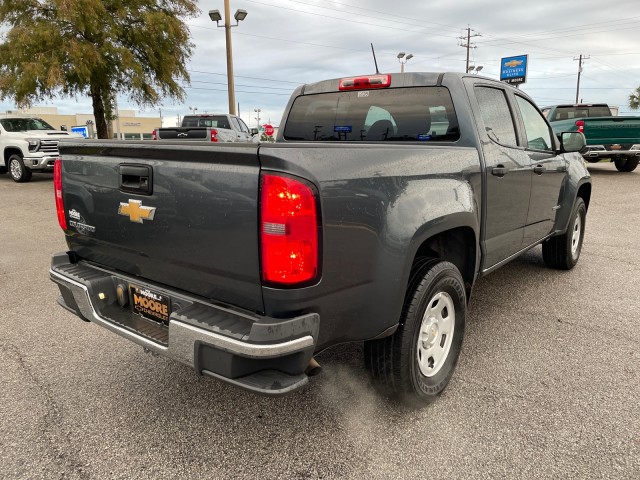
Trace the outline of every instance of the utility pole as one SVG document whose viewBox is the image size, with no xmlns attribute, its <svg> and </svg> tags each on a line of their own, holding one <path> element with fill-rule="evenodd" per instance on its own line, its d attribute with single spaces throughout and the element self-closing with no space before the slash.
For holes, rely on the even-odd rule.
<svg viewBox="0 0 640 480">
<path fill-rule="evenodd" d="M 574 57 L 574 61 L 578 60 L 579 62 L 578 74 L 577 78 L 577 82 L 576 97 L 575 101 L 576 105 L 578 103 L 579 95 L 580 81 L 582 70 L 583 60 L 586 60 L 590 58 L 590 56 L 583 56 L 583 54 L 579 54 L 581 55 L 577 58 Z"/>
<path fill-rule="evenodd" d="M 477 46 L 471 43 L 471 38 L 482 35 L 474 31 L 468 25 L 467 29 L 467 33 L 466 37 L 464 36 L 458 37 L 461 42 L 459 46 L 466 48 L 466 65 L 465 72 L 469 74 L 469 70 L 470 48 L 477 48 Z M 462 43 L 465 42 L 467 43 Z"/>
</svg>

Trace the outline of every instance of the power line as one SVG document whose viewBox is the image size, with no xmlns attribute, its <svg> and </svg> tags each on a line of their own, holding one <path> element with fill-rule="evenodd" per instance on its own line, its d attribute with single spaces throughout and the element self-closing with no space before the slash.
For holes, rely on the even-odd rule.
<svg viewBox="0 0 640 480">
<path fill-rule="evenodd" d="M 278 8 L 280 10 L 287 10 L 308 15 L 311 15 L 330 19 L 348 22 L 351 24 L 359 24 L 371 26 L 378 28 L 382 28 L 402 31 L 405 32 L 418 33 L 425 30 L 426 27 L 422 27 L 421 25 L 412 24 L 410 25 L 419 27 L 419 30 L 408 30 L 404 28 L 359 21 L 352 18 L 343 18 L 327 15 L 286 7 L 267 4 L 253 0 L 247 0 L 248 2 L 260 4 L 261 6 Z M 449 38 L 452 36 L 450 35 L 432 33 L 432 36 L 437 36 Z M 403 22 L 395 22 L 399 24 Z"/>
<path fill-rule="evenodd" d="M 333 1 L 331 5 L 341 5 L 358 10 L 383 14 L 385 19 L 389 19 L 389 17 L 400 18 L 398 19 L 415 21 L 415 18 L 401 16 L 399 15 L 391 14 L 385 11 L 376 10 L 363 7 L 359 7 L 351 4 L 347 4 L 343 2 L 337 2 Z M 459 27 L 434 22 L 424 21 L 419 24 L 407 22 L 392 20 L 389 20 L 397 23 L 421 27 L 426 24 L 439 26 L 452 32 L 456 34 L 459 30 Z M 290 2 L 298 4 L 302 4 L 319 8 L 335 10 L 333 7 L 327 7 L 323 5 L 317 5 L 312 3 L 308 3 L 297 0 L 287 0 Z M 362 16 L 377 19 L 381 17 L 377 16 L 365 15 L 359 14 Z M 258 3 L 251 0 L 247 0 L 253 3 Z"/>
<path fill-rule="evenodd" d="M 292 92 L 287 93 L 265 92 L 261 92 L 247 91 L 237 90 L 237 92 L 244 93 L 252 94 L 269 95 L 287 96 L 290 97 Z M 206 88 L 202 87 L 198 87 L 184 86 L 184 89 L 196 90 L 219 91 L 225 92 L 228 90 L 226 89 Z"/>
</svg>

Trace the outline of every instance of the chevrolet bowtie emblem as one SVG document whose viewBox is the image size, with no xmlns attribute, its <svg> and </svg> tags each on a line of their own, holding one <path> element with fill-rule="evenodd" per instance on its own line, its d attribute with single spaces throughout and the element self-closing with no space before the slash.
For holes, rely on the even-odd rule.
<svg viewBox="0 0 640 480">
<path fill-rule="evenodd" d="M 142 202 L 138 200 L 131 200 L 130 198 L 129 203 L 120 203 L 118 211 L 118 215 L 128 216 L 131 222 L 139 223 L 143 223 L 143 220 L 148 220 L 150 221 L 154 219 L 156 208 L 152 207 L 142 206 Z"/>
</svg>

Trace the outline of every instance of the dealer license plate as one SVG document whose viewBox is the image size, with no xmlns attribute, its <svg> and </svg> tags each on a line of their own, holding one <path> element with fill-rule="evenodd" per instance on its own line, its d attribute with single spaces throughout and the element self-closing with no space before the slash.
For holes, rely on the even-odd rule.
<svg viewBox="0 0 640 480">
<path fill-rule="evenodd" d="M 133 312 L 146 318 L 164 323 L 168 323 L 170 314 L 170 299 L 168 296 L 146 288 L 139 287 L 134 285 L 130 285 L 130 298 Z"/>
</svg>

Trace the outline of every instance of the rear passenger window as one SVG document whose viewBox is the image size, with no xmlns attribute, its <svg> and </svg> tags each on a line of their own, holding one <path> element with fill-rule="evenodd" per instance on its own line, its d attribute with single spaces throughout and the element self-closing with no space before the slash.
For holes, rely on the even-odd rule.
<svg viewBox="0 0 640 480">
<path fill-rule="evenodd" d="M 476 87 L 475 91 L 484 125 L 488 136 L 492 140 L 502 145 L 516 147 L 517 143 L 516 134 L 512 116 L 508 105 L 504 91 L 496 88 L 486 87 Z"/>
</svg>

